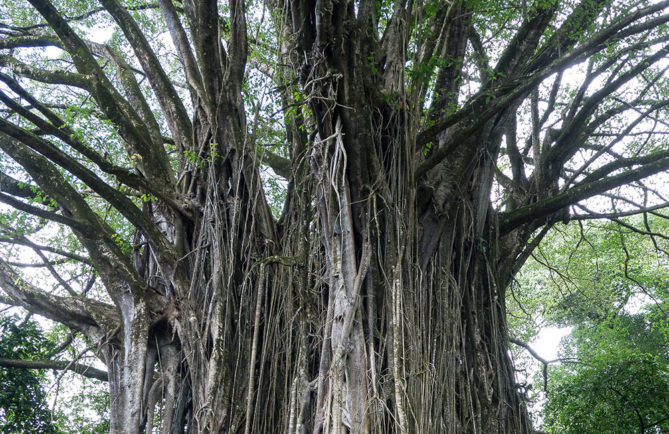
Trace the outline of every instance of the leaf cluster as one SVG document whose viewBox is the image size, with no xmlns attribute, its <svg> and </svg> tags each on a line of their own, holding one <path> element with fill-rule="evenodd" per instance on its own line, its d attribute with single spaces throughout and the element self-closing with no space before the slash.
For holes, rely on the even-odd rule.
<svg viewBox="0 0 669 434">
<path fill-rule="evenodd" d="M 46 394 L 42 386 L 45 375 L 43 371 L 28 370 L 19 368 L 0 368 L 0 415 L 0 432 L 45 433 L 55 433 L 60 432 L 53 423 L 52 415 L 47 403 Z M 53 349 L 53 343 L 45 337 L 39 325 L 33 321 L 25 321 L 17 326 L 18 316 L 3 316 L 0 320 L 0 358 L 5 358 L 31 360 Z"/>
</svg>

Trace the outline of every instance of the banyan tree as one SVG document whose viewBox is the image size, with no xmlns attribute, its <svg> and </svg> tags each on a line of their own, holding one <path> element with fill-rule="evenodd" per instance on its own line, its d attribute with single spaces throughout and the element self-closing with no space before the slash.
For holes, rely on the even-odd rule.
<svg viewBox="0 0 669 434">
<path fill-rule="evenodd" d="M 274 433 L 525 433 L 533 430 L 510 356 L 505 305 L 506 291 L 520 267 L 552 226 L 589 218 L 613 218 L 662 208 L 662 175 L 669 167 L 668 126 L 669 2 L 581 0 L 521 2 L 465 0 L 438 1 L 264 0 L 81 0 L 6 0 L 0 4 L 0 237 L 0 300 L 69 327 L 87 342 L 101 369 L 89 369 L 77 363 L 58 366 L 108 380 L 111 432 Z M 43 279 L 21 267 L 26 261 L 45 270 Z"/>
</svg>

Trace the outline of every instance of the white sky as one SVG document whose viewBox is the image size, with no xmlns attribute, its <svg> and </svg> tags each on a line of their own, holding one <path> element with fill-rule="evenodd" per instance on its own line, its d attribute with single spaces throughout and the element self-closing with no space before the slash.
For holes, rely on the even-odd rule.
<svg viewBox="0 0 669 434">
<path fill-rule="evenodd" d="M 540 356 L 546 360 L 553 360 L 557 358 L 560 343 L 561 339 L 571 333 L 572 327 L 565 327 L 561 328 L 556 326 L 550 326 L 542 329 L 534 340 L 529 344 Z"/>
</svg>

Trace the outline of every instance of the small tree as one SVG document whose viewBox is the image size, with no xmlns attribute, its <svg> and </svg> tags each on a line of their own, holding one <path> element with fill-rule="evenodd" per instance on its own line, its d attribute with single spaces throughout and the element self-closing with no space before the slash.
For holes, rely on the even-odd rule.
<svg viewBox="0 0 669 434">
<path fill-rule="evenodd" d="M 535 373 L 536 384 L 527 393 L 537 399 L 544 431 L 555 433 L 642 433 L 666 430 L 669 426 L 669 376 L 669 347 L 667 321 L 669 263 L 667 259 L 667 220 L 658 215 L 624 217 L 618 222 L 595 221 L 555 228 L 547 235 L 520 272 L 511 288 L 508 305 L 510 333 L 522 354 L 516 367 L 541 365 Z M 551 360 L 523 342 L 531 339 L 545 326 L 571 327 L 569 335 L 561 340 L 558 358 Z M 645 226 L 653 230 L 644 232 L 638 229 Z"/>
<path fill-rule="evenodd" d="M 0 367 L 0 432 L 53 433 L 57 432 L 52 422 L 52 418 L 41 383 L 44 376 L 42 372 L 27 370 L 21 367 Z M 20 327 L 15 324 L 17 317 L 1 317 L 0 322 L 0 366 L 6 359 L 28 359 L 47 352 L 52 349 L 48 347 L 49 341 L 43 337 L 41 331 L 34 321 L 24 321 Z"/>
<path fill-rule="evenodd" d="M 563 365 L 551 371 L 550 389 L 546 409 L 546 424 L 549 432 L 562 433 L 595 433 L 599 432 L 630 433 L 664 432 L 669 428 L 669 379 L 667 375 L 669 368 L 669 347 L 666 342 L 666 327 L 653 326 L 648 315 L 623 315 L 596 326 L 582 326 L 575 331 L 575 337 L 567 348 L 578 357 L 576 362 Z"/>
</svg>

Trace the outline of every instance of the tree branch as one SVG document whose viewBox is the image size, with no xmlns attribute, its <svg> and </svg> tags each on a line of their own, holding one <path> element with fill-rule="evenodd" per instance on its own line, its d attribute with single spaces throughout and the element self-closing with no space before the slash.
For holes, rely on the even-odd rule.
<svg viewBox="0 0 669 434">
<path fill-rule="evenodd" d="M 173 136 L 181 147 L 187 149 L 192 149 L 192 126 L 185 108 L 171 81 L 162 67 L 157 57 L 151 48 L 142 31 L 127 10 L 123 8 L 117 0 L 101 0 L 101 3 L 119 25 L 131 46 L 142 68 L 146 73 L 152 88 L 164 113 Z M 155 155 L 161 159 L 161 163 L 168 166 L 166 154 L 156 151 Z"/>
<path fill-rule="evenodd" d="M 115 307 L 97 301 L 75 297 L 61 297 L 52 295 L 40 290 L 20 277 L 5 261 L 0 259 L 0 289 L 9 296 L 12 305 L 23 307 L 31 312 L 37 313 L 45 317 L 79 331 L 86 332 L 92 327 L 97 327 L 109 333 L 118 327 L 119 321 Z"/>
<path fill-rule="evenodd" d="M 256 152 L 262 163 L 267 165 L 278 175 L 286 179 L 291 179 L 291 161 L 272 152 L 264 149 L 261 150 L 256 148 Z"/>
<path fill-rule="evenodd" d="M 36 196 L 34 189 L 38 187 L 32 186 L 26 183 L 19 181 L 8 175 L 4 173 L 0 172 L 0 191 L 7 193 L 13 196 L 21 197 L 27 199 L 34 199 Z"/>
<path fill-rule="evenodd" d="M 228 81 L 228 85 L 238 86 L 240 91 L 248 54 L 248 44 L 245 5 L 244 0 L 229 0 L 230 15 L 230 38 L 229 45 L 230 61 Z M 217 12 L 215 17 L 219 18 Z"/>
<path fill-rule="evenodd" d="M 35 216 L 62 224 L 79 231 L 83 233 L 89 232 L 91 228 L 84 224 L 74 219 L 46 210 L 40 208 L 20 201 L 8 195 L 0 193 L 0 202 L 7 204 L 13 208 Z"/>
<path fill-rule="evenodd" d="M 181 205 L 177 203 L 172 193 L 159 183 L 150 183 L 144 178 L 123 167 L 117 166 L 111 163 L 100 154 L 95 151 L 80 140 L 70 126 L 50 109 L 41 103 L 23 88 L 12 78 L 0 72 L 0 80 L 6 84 L 13 92 L 30 103 L 32 107 L 39 111 L 47 118 L 49 122 L 16 103 L 0 90 L 0 99 L 9 107 L 19 114 L 39 127 L 43 132 L 48 133 L 60 139 L 69 145 L 76 151 L 89 159 L 105 172 L 116 177 L 119 181 L 132 188 L 152 194 L 176 211 L 190 218 L 190 214 Z"/>
<path fill-rule="evenodd" d="M 89 78 L 84 74 L 80 74 L 63 71 L 54 71 L 37 68 L 19 61 L 11 56 L 5 55 L 0 55 L 0 66 L 4 66 L 18 75 L 27 78 L 44 83 L 66 85 L 72 86 L 88 90 L 91 85 Z"/>
<path fill-rule="evenodd" d="M 72 58 L 77 69 L 80 73 L 90 77 L 90 85 L 88 89 L 104 113 L 116 126 L 120 134 L 133 149 L 141 157 L 137 163 L 142 168 L 143 172 L 151 177 L 153 181 L 171 185 L 175 182 L 170 165 L 162 143 L 152 143 L 150 129 L 142 120 L 130 103 L 123 98 L 113 86 L 96 60 L 87 45 L 76 33 L 62 17 L 51 3 L 45 0 L 28 0 L 47 21 L 61 40 L 64 47 Z"/>
<path fill-rule="evenodd" d="M 73 253 L 49 246 L 45 246 L 34 243 L 25 237 L 0 237 L 0 243 L 8 243 L 22 245 L 36 249 L 49 252 L 90 265 L 93 265 L 89 258 Z"/>
<path fill-rule="evenodd" d="M 101 370 L 93 367 L 69 361 L 43 360 L 25 360 L 0 358 L 0 367 L 10 368 L 31 369 L 40 369 L 69 370 L 85 377 L 102 381 L 108 381 L 108 376 L 107 372 Z"/>
<path fill-rule="evenodd" d="M 10 37 L 0 38 L 0 49 L 10 49 L 26 47 L 39 47 L 54 46 L 61 47 L 60 41 L 56 37 L 46 34 L 29 34 L 27 35 L 11 35 Z"/>
<path fill-rule="evenodd" d="M 80 21 L 92 17 L 92 16 L 105 10 L 103 7 L 99 7 L 93 9 L 90 11 L 74 16 L 63 16 L 64 20 L 68 22 Z M 28 26 L 11 26 L 1 23 L 0 24 L 0 28 L 3 28 L 16 31 L 23 32 L 41 28 L 48 27 L 48 24 L 45 23 Z M 157 8 L 158 6 L 152 3 L 153 4 L 148 4 L 130 7 L 125 8 L 130 11 L 139 11 L 148 9 Z"/>
<path fill-rule="evenodd" d="M 48 169 L 51 165 L 43 161 L 39 164 L 40 158 L 25 149 L 24 144 L 38 152 L 50 161 L 55 163 L 67 170 L 85 183 L 106 200 L 134 225 L 144 231 L 150 239 L 164 251 L 168 248 L 164 236 L 131 200 L 103 181 L 97 175 L 50 143 L 15 126 L 1 119 L 0 120 L 0 147 L 25 168 L 42 188 L 51 189 L 50 196 L 73 212 L 80 220 L 85 219 L 90 225 L 95 226 L 98 220 L 92 215 L 93 212 L 75 190 L 64 181 L 60 175 L 55 173 L 55 168 Z"/>
<path fill-rule="evenodd" d="M 660 4 L 646 8 L 630 15 L 633 19 L 626 18 L 615 23 L 594 35 L 581 45 L 569 51 L 566 46 L 558 50 L 549 49 L 542 51 L 538 57 L 541 61 L 536 60 L 525 66 L 526 73 L 520 78 L 511 77 L 505 81 L 501 81 L 494 89 L 484 88 L 464 107 L 456 113 L 439 120 L 419 133 L 415 143 L 418 148 L 422 147 L 447 128 L 466 119 L 468 124 L 462 126 L 457 137 L 448 141 L 447 145 L 438 150 L 416 170 L 416 179 L 420 178 L 450 154 L 457 145 L 467 142 L 464 139 L 476 131 L 488 120 L 499 113 L 500 109 L 524 94 L 546 77 L 584 59 L 588 56 L 604 49 L 606 41 L 614 37 L 621 37 L 620 31 L 636 20 L 663 9 L 669 5 L 669 0 Z M 625 37 L 669 21 L 669 13 L 643 24 L 625 29 Z M 564 45 L 558 37 L 555 44 Z M 656 56 L 662 56 L 659 51 Z M 563 40 L 570 41 L 571 37 Z"/>
<path fill-rule="evenodd" d="M 564 192 L 529 205 L 523 206 L 515 210 L 500 215 L 500 229 L 501 233 L 507 233 L 524 223 L 537 219 L 545 217 L 579 201 L 596 195 L 627 183 L 633 182 L 669 169 L 669 150 L 645 157 L 649 159 L 655 158 L 657 159 L 638 168 L 620 174 L 590 182 L 583 182 Z"/>
<path fill-rule="evenodd" d="M 588 214 L 580 215 L 574 215 L 570 216 L 570 220 L 582 220 L 605 219 L 618 219 L 624 217 L 632 216 L 659 210 L 669 208 L 669 201 L 658 205 L 636 209 L 631 211 L 607 213 L 597 213 L 586 208 L 578 204 L 574 205 L 588 212 Z"/>
<path fill-rule="evenodd" d="M 547 367 L 550 362 L 538 355 L 539 354 L 527 344 L 517 339 L 510 337 L 509 341 L 523 348 L 529 352 L 531 356 L 542 364 L 542 370 L 544 385 L 544 391 L 548 396 L 548 390 L 547 386 L 548 380 L 548 376 Z"/>
<path fill-rule="evenodd" d="M 171 0 L 158 0 L 159 5 L 171 36 L 174 45 L 177 50 L 180 59 L 184 67 L 188 83 L 202 99 L 207 98 L 202 81 L 202 77 L 195 58 L 192 51 L 185 31 L 177 14 L 177 10 Z"/>
</svg>

